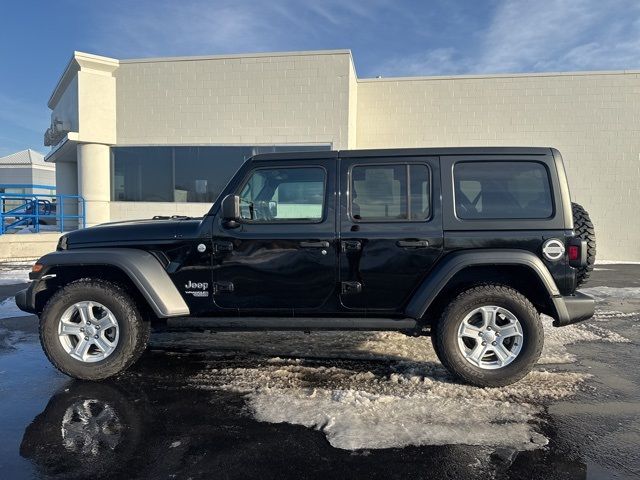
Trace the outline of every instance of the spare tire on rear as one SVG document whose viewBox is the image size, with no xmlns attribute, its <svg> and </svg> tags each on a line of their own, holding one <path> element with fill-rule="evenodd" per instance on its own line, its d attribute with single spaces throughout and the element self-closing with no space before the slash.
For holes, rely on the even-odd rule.
<svg viewBox="0 0 640 480">
<path fill-rule="evenodd" d="M 587 211 L 579 204 L 572 202 L 572 208 L 574 228 L 575 235 L 581 239 L 586 241 L 587 245 L 587 262 L 585 266 L 578 269 L 576 274 L 577 286 L 579 287 L 587 281 L 594 267 L 596 256 L 596 238 L 594 226 Z"/>
</svg>

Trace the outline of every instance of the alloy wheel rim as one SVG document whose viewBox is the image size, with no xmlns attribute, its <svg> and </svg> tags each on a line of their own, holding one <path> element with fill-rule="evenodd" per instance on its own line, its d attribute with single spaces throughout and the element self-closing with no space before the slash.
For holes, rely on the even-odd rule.
<svg viewBox="0 0 640 480">
<path fill-rule="evenodd" d="M 114 408 L 109 404 L 93 399 L 84 399 L 76 402 L 66 410 L 62 420 L 61 431 L 63 444 L 66 450 L 78 454 L 95 456 L 101 453 L 106 449 L 113 451 L 121 442 L 121 438 L 124 428 Z"/>
<path fill-rule="evenodd" d="M 112 354 L 117 346 L 119 338 L 119 325 L 117 319 L 109 309 L 100 303 L 92 301 L 82 301 L 74 304 L 67 308 L 60 319 L 58 327 L 58 338 L 65 351 L 73 358 L 85 363 L 93 363 L 103 360 Z"/>
<path fill-rule="evenodd" d="M 462 321 L 457 331 L 458 346 L 465 359 L 476 367 L 487 370 L 492 370 L 506 367 L 517 358 L 522 349 L 524 337 L 521 323 L 513 313 L 502 307 L 491 305 L 476 308 L 467 314 Z"/>
</svg>

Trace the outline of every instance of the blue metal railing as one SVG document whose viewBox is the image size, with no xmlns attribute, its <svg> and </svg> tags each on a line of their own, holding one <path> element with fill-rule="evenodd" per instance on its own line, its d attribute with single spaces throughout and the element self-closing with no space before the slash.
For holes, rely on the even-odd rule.
<svg viewBox="0 0 640 480">
<path fill-rule="evenodd" d="M 78 195 L 48 194 L 4 193 L 0 193 L 0 235 L 19 231 L 20 229 L 32 227 L 36 234 L 40 232 L 42 226 L 55 226 L 56 230 L 64 233 L 65 229 L 86 228 L 85 202 L 84 198 Z M 55 190 L 55 187 L 42 185 L 0 184 L 0 189 L 4 190 L 11 189 L 42 189 Z"/>
</svg>

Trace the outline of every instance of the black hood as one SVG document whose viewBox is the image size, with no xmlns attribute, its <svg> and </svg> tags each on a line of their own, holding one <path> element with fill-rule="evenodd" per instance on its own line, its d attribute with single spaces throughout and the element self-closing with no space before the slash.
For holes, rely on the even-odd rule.
<svg viewBox="0 0 640 480">
<path fill-rule="evenodd" d="M 164 243 L 181 239 L 197 237 L 202 218 L 195 218 L 167 218 L 116 222 L 103 224 L 88 228 L 69 232 L 60 241 L 66 248 L 115 245 L 131 245 L 139 243 L 149 244 L 155 242 Z"/>
</svg>

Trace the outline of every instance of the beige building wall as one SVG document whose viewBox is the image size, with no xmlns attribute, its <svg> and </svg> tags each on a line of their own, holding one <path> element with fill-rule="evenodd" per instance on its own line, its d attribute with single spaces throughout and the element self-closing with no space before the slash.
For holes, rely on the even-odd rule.
<svg viewBox="0 0 640 480">
<path fill-rule="evenodd" d="M 640 185 L 640 72 L 605 72 L 557 74 L 358 79 L 349 50 L 130 60 L 119 60 L 76 52 L 48 102 L 54 119 L 62 120 L 67 140 L 56 146 L 48 159 L 64 166 L 57 171 L 59 190 L 65 193 L 84 193 L 90 198 L 87 210 L 91 224 L 114 220 L 176 214 L 199 215 L 209 209 L 207 204 L 111 202 L 108 147 L 158 145 L 331 145 L 334 149 L 448 146 L 551 146 L 559 149 L 564 157 L 574 199 L 584 205 L 592 214 L 599 236 L 599 259 L 640 259 L 640 224 L 635 221 Z"/>
<path fill-rule="evenodd" d="M 352 59 L 349 64 L 348 98 L 349 100 L 348 105 L 349 109 L 348 116 L 348 149 L 357 149 L 357 123 L 358 101 L 358 80 Z"/>
<path fill-rule="evenodd" d="M 599 240 L 598 259 L 640 259 L 640 222 L 636 221 L 638 214 L 640 185 L 640 72 L 596 72 L 590 73 L 464 77 L 448 77 L 358 80 L 357 148 L 453 146 L 551 146 L 559 149 L 563 155 L 574 200 L 586 206 L 595 223 Z"/>
<path fill-rule="evenodd" d="M 115 73 L 117 84 L 117 141 L 119 145 L 202 145 L 332 144 L 334 149 L 343 149 L 348 147 L 349 90 L 350 52 L 346 51 L 304 52 L 289 54 L 262 54 L 221 57 L 135 60 L 123 60 Z"/>
<path fill-rule="evenodd" d="M 136 219 L 148 219 L 157 216 L 163 216 L 184 215 L 192 217 L 199 217 L 205 215 L 212 206 L 208 203 L 188 203 L 166 202 L 110 202 L 110 211 L 111 221 L 120 221 Z"/>
<path fill-rule="evenodd" d="M 61 128 L 66 131 L 77 132 L 79 127 L 78 110 L 78 84 L 77 75 L 70 79 L 68 84 L 62 88 L 58 95 L 54 94 L 51 101 L 49 103 L 49 107 L 52 108 L 51 116 L 52 122 L 55 121 L 61 122 Z"/>
</svg>

